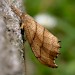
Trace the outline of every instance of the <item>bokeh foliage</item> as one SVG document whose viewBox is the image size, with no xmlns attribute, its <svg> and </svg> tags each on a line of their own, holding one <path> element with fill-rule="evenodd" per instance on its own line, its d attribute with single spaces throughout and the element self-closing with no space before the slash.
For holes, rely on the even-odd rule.
<svg viewBox="0 0 75 75">
<path fill-rule="evenodd" d="M 37 69 L 36 70 L 34 74 L 35 75 L 75 75 L 75 0 L 25 0 L 25 2 L 24 2 L 27 12 L 32 16 L 34 16 L 41 12 L 46 12 L 53 15 L 54 16 L 58 19 L 58 24 L 55 28 L 50 30 L 53 34 L 57 36 L 61 41 L 61 46 L 62 48 L 60 49 L 61 55 L 60 54 L 57 60 L 56 60 L 59 66 L 57 69 L 52 69 L 45 66 L 39 63 L 35 57 L 34 57 L 33 53 L 29 50 L 29 56 L 32 60 L 32 61 L 36 63 L 36 65 L 35 63 Z M 28 49 L 30 49 L 29 47 Z"/>
</svg>

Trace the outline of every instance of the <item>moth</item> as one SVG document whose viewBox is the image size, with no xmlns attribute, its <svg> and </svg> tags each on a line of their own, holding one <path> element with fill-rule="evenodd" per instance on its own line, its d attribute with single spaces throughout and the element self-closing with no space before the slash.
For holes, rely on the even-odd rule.
<svg viewBox="0 0 75 75">
<path fill-rule="evenodd" d="M 20 12 L 20 11 L 17 7 L 12 5 L 11 8 L 16 15 L 20 17 L 21 21 L 22 21 L 21 28 L 25 30 L 24 31 L 26 35 L 27 39 L 34 54 L 37 59 L 43 64 L 49 67 L 55 68 L 59 67 L 55 64 L 55 57 L 56 59 L 59 53 L 60 53 L 59 50 L 60 46 L 59 42 L 61 42 L 56 38 L 58 37 L 56 37 L 45 28 L 38 23 L 30 16 L 26 13 L 24 13 Z"/>
</svg>

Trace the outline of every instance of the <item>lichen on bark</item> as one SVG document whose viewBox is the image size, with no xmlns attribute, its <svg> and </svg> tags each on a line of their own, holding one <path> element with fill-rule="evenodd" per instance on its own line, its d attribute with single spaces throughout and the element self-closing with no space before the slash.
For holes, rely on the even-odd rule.
<svg viewBox="0 0 75 75">
<path fill-rule="evenodd" d="M 23 44 L 21 34 L 19 23 L 19 19 L 12 11 L 10 5 L 13 3 L 20 8 L 22 8 L 22 0 L 14 0 L 16 1 L 12 0 L 0 0 L 0 75 L 25 75 L 24 68 L 24 61 L 22 55 L 23 57 L 23 53 L 22 48 Z"/>
</svg>

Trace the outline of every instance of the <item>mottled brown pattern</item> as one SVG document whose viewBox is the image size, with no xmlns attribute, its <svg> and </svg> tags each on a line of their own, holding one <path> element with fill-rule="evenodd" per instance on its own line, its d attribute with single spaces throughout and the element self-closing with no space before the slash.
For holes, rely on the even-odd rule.
<svg viewBox="0 0 75 75">
<path fill-rule="evenodd" d="M 59 42 L 61 41 L 58 41 L 57 37 L 56 37 L 52 34 L 46 29 L 35 21 L 34 20 L 34 19 L 27 14 L 26 13 L 24 14 L 25 13 L 20 13 L 18 9 L 16 7 L 12 6 L 13 11 L 19 16 L 22 21 L 22 28 L 24 28 L 26 35 L 26 36 L 31 47 L 34 54 L 39 61 L 44 64 L 50 67 L 55 68 L 58 66 L 55 64 L 55 57 L 56 59 L 59 53 L 59 49 L 60 47 Z"/>
<path fill-rule="evenodd" d="M 35 30 L 34 36 L 30 45 L 30 47 L 33 43 L 37 32 L 37 23 L 35 21 L 36 28 L 36 32 Z"/>
</svg>

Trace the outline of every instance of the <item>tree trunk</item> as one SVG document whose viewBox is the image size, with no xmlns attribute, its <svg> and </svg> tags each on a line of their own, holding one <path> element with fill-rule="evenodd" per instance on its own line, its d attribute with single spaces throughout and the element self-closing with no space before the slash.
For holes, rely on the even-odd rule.
<svg viewBox="0 0 75 75">
<path fill-rule="evenodd" d="M 10 7 L 10 6 L 12 3 L 16 5 L 18 8 L 22 9 L 21 5 L 22 7 L 22 0 L 0 0 L 0 75 L 25 75 L 25 72 L 24 67 L 25 69 L 24 65 L 24 61 L 22 55 L 23 57 L 23 53 L 22 49 L 23 45 L 21 34 L 19 23 L 19 19 L 12 11 Z"/>
</svg>

